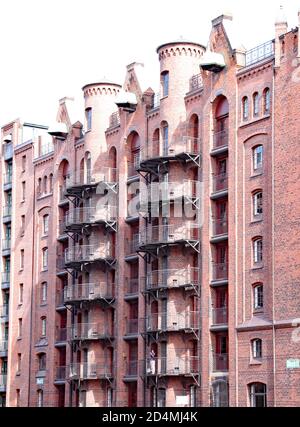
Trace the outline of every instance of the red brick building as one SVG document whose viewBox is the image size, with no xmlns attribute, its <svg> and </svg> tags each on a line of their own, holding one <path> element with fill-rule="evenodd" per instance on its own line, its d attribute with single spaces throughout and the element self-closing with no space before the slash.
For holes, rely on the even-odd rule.
<svg viewBox="0 0 300 427">
<path fill-rule="evenodd" d="M 56 123 L 51 127 L 15 121 L 2 127 L 1 190 L 1 246 L 0 401 L 2 406 L 286 406 L 300 406 L 300 230 L 299 226 L 300 204 L 300 156 L 297 145 L 300 138 L 299 113 L 297 97 L 300 93 L 300 41 L 297 28 L 289 31 L 284 17 L 280 15 L 275 24 L 275 39 L 249 51 L 231 44 L 227 28 L 232 18 L 223 15 L 213 20 L 208 47 L 182 40 L 163 44 L 157 50 L 160 67 L 160 92 L 156 95 L 143 79 L 143 64 L 135 63 L 128 65 L 124 86 L 104 80 L 83 87 L 85 103 L 84 120 L 74 112 L 74 101 L 66 97 L 60 100 Z"/>
</svg>

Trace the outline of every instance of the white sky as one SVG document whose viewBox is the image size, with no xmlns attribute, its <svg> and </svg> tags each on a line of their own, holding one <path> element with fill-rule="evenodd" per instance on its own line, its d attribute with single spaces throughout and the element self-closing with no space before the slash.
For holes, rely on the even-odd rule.
<svg viewBox="0 0 300 427">
<path fill-rule="evenodd" d="M 300 0 L 208 0 L 81 0 L 2 0 L 0 4 L 0 126 L 20 116 L 25 121 L 47 124 L 55 119 L 59 98 L 66 96 L 75 96 L 78 102 L 82 102 L 81 87 L 88 82 L 101 80 L 103 76 L 123 84 L 126 65 L 134 61 L 142 61 L 150 74 L 149 83 L 153 87 L 159 76 L 156 47 L 161 44 L 182 37 L 206 45 L 211 27 L 211 20 L 224 11 L 229 11 L 233 14 L 235 27 L 240 40 L 239 45 L 243 44 L 247 49 L 274 38 L 274 23 L 280 4 L 284 4 L 290 28 L 298 25 L 297 12 L 300 7 Z"/>
</svg>

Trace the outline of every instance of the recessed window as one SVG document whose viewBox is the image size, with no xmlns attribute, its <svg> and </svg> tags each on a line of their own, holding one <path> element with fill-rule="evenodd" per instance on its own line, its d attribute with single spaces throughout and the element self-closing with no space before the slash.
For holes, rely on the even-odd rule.
<svg viewBox="0 0 300 427">
<path fill-rule="evenodd" d="M 270 113 L 271 101 L 271 93 L 269 88 L 266 88 L 264 91 L 264 114 L 266 114 Z"/>
<path fill-rule="evenodd" d="M 47 194 L 48 179 L 47 176 L 44 176 L 43 183 L 43 193 L 46 194 Z"/>
<path fill-rule="evenodd" d="M 250 405 L 252 407 L 267 407 L 267 388 L 265 384 L 261 383 L 254 383 L 249 385 Z"/>
<path fill-rule="evenodd" d="M 161 79 L 162 93 L 162 97 L 167 97 L 169 93 L 169 73 L 170 72 L 166 71 L 161 74 Z"/>
<path fill-rule="evenodd" d="M 22 215 L 21 218 L 21 235 L 22 237 L 25 233 L 25 215 Z"/>
<path fill-rule="evenodd" d="M 20 270 L 23 270 L 24 268 L 24 249 L 21 249 L 20 252 Z"/>
<path fill-rule="evenodd" d="M 285 42 L 286 41 L 282 40 L 281 45 L 281 56 L 284 56 L 285 54 Z"/>
<path fill-rule="evenodd" d="M 92 128 L 92 108 L 88 108 L 85 110 L 86 116 L 86 123 L 87 131 L 91 130 Z"/>
<path fill-rule="evenodd" d="M 26 187 L 26 183 L 24 180 L 22 183 L 22 201 L 25 201 Z"/>
<path fill-rule="evenodd" d="M 17 389 L 16 392 L 16 407 L 20 407 L 20 389 Z"/>
<path fill-rule="evenodd" d="M 259 95 L 256 91 L 256 93 L 254 93 L 253 98 L 253 116 L 256 117 L 259 115 Z"/>
<path fill-rule="evenodd" d="M 49 190 L 51 194 L 53 191 L 53 174 L 50 174 L 49 179 Z"/>
<path fill-rule="evenodd" d="M 262 238 L 258 238 L 253 241 L 253 260 L 255 265 L 260 264 L 262 263 L 263 259 L 263 242 Z"/>
<path fill-rule="evenodd" d="M 24 287 L 22 283 L 20 284 L 19 285 L 19 304 L 22 304 L 23 302 L 23 297 Z"/>
<path fill-rule="evenodd" d="M 41 320 L 41 336 L 44 337 L 46 336 L 47 328 L 47 321 L 46 317 L 42 317 Z"/>
<path fill-rule="evenodd" d="M 45 271 L 48 269 L 48 248 L 43 248 L 42 253 L 42 270 Z"/>
<path fill-rule="evenodd" d="M 38 390 L 37 395 L 37 407 L 43 407 L 43 390 Z"/>
<path fill-rule="evenodd" d="M 26 168 L 26 155 L 23 155 L 22 158 L 22 172 L 25 172 Z"/>
<path fill-rule="evenodd" d="M 45 304 L 47 301 L 47 282 L 43 282 L 41 285 L 41 304 Z"/>
<path fill-rule="evenodd" d="M 49 215 L 47 214 L 43 216 L 43 236 L 48 235 L 49 227 Z"/>
<path fill-rule="evenodd" d="M 248 97 L 244 97 L 242 101 L 242 112 L 243 120 L 247 120 L 249 116 L 249 101 Z"/>
<path fill-rule="evenodd" d="M 38 370 L 41 371 L 45 371 L 46 369 L 46 355 L 45 353 L 42 353 L 38 354 Z"/>
<path fill-rule="evenodd" d="M 22 359 L 21 353 L 18 353 L 17 360 L 17 372 L 20 373 L 21 371 L 21 357 Z"/>
<path fill-rule="evenodd" d="M 264 146 L 260 145 L 254 148 L 253 149 L 253 168 L 254 172 L 259 172 L 262 170 L 263 166 L 263 147 Z"/>
<path fill-rule="evenodd" d="M 22 318 L 19 318 L 18 321 L 18 338 L 21 338 L 22 336 Z"/>
<path fill-rule="evenodd" d="M 264 306 L 264 302 L 263 285 L 261 284 L 255 284 L 253 290 L 253 300 L 254 310 L 262 310 Z"/>
<path fill-rule="evenodd" d="M 253 194 L 253 214 L 254 218 L 259 217 L 263 214 L 263 196 L 262 191 L 258 191 Z"/>
<path fill-rule="evenodd" d="M 261 359 L 262 357 L 262 340 L 260 339 L 255 339 L 251 341 L 252 358 L 255 359 Z"/>
</svg>

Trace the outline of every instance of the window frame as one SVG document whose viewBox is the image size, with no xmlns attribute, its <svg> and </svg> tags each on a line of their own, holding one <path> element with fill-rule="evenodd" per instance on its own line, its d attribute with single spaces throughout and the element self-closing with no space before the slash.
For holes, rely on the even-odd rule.
<svg viewBox="0 0 300 427">
<path fill-rule="evenodd" d="M 46 271 L 48 270 L 49 254 L 48 247 L 46 247 L 42 249 L 42 271 Z"/>
<path fill-rule="evenodd" d="M 248 96 L 244 96 L 242 99 L 242 117 L 243 121 L 247 121 L 249 118 L 250 109 L 249 108 L 249 100 Z"/>
<path fill-rule="evenodd" d="M 256 91 L 253 95 L 253 117 L 255 118 L 259 116 L 259 93 L 257 92 Z"/>
<path fill-rule="evenodd" d="M 267 407 L 267 385 L 263 383 L 257 382 L 256 383 L 252 383 L 248 385 L 249 389 L 249 394 L 250 406 L 253 407 Z M 254 398 L 255 400 L 259 397 L 263 397 L 264 403 L 264 405 L 262 406 L 258 406 L 256 401 L 254 405 Z M 263 386 L 264 388 L 264 392 L 253 391 L 254 387 L 258 387 L 256 386 Z"/>
<path fill-rule="evenodd" d="M 257 237 L 252 240 L 253 244 L 253 262 L 254 266 L 259 265 L 263 263 L 263 238 L 261 237 Z M 261 247 L 257 246 L 260 245 L 261 245 Z"/>
<path fill-rule="evenodd" d="M 169 81 L 170 81 L 169 77 L 169 72 L 170 71 L 166 70 L 161 73 L 161 82 L 162 94 L 162 98 L 168 97 L 169 95 Z"/>
<path fill-rule="evenodd" d="M 255 190 L 252 194 L 252 200 L 253 212 L 252 210 L 253 217 L 254 219 L 261 218 L 263 214 L 263 191 L 261 190 Z"/>
<path fill-rule="evenodd" d="M 252 360 L 257 361 L 261 360 L 262 358 L 262 341 L 260 338 L 256 338 L 251 340 L 251 356 Z"/>
<path fill-rule="evenodd" d="M 254 285 L 253 286 L 253 307 L 254 311 L 260 311 L 264 309 L 264 287 L 262 283 L 258 283 Z M 261 290 L 261 294 L 260 295 L 258 294 L 259 290 Z M 258 304 L 261 302 L 261 305 Z"/>
<path fill-rule="evenodd" d="M 252 161 L 253 171 L 254 173 L 258 173 L 262 171 L 263 167 L 264 149 L 263 145 L 261 144 L 252 148 Z"/>
<path fill-rule="evenodd" d="M 85 109 L 86 126 L 86 130 L 87 132 L 92 130 L 92 107 L 89 107 Z"/>
</svg>

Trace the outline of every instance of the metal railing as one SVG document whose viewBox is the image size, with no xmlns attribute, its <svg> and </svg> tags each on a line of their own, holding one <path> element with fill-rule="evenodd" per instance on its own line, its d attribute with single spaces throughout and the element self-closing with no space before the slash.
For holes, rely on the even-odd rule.
<svg viewBox="0 0 300 427">
<path fill-rule="evenodd" d="M 184 180 L 181 182 L 155 182 L 150 184 L 146 187 L 142 186 L 140 194 L 140 202 L 142 206 L 146 203 L 153 203 L 161 201 L 168 201 L 183 198 L 195 199 L 196 197 L 200 197 L 200 194 L 198 194 L 198 181 L 192 180 Z"/>
<path fill-rule="evenodd" d="M 68 368 L 65 366 L 59 366 L 61 367 L 56 367 L 55 377 L 55 381 L 65 381 L 67 378 L 67 374 Z"/>
<path fill-rule="evenodd" d="M 79 379 L 91 380 L 108 377 L 112 377 L 113 373 L 112 366 L 108 366 L 111 365 L 105 361 L 102 363 L 92 363 L 88 362 L 84 363 L 75 363 L 71 364 L 67 369 L 67 375 L 70 380 L 74 379 L 78 380 Z"/>
<path fill-rule="evenodd" d="M 65 225 L 68 226 L 79 224 L 78 225 L 86 223 L 90 223 L 91 224 L 96 222 L 105 221 L 103 222 L 115 221 L 117 218 L 117 210 L 116 206 L 106 205 L 98 205 L 95 207 L 89 207 L 75 208 L 67 212 L 65 216 Z"/>
<path fill-rule="evenodd" d="M 0 306 L 0 318 L 7 318 L 9 314 L 9 305 L 7 304 L 2 305 L 4 306 Z"/>
<path fill-rule="evenodd" d="M 125 335 L 133 335 L 138 334 L 138 328 L 139 320 L 137 319 L 125 319 L 125 327 L 126 327 L 125 331 Z"/>
<path fill-rule="evenodd" d="M 228 354 L 222 353 L 213 353 L 212 355 L 213 367 L 212 367 L 214 372 L 224 372 L 228 371 Z"/>
<path fill-rule="evenodd" d="M 108 324 L 100 323 L 80 323 L 69 327 L 69 334 L 71 340 L 95 340 L 103 338 L 111 337 L 113 334 L 111 329 Z"/>
<path fill-rule="evenodd" d="M 227 324 L 228 322 L 228 309 L 225 305 L 225 307 L 217 308 L 212 308 L 212 324 L 215 325 L 220 325 Z"/>
<path fill-rule="evenodd" d="M 8 350 L 8 341 L 6 340 L 1 340 L 0 343 L 0 352 L 7 352 Z"/>
<path fill-rule="evenodd" d="M 68 286 L 64 288 L 63 294 L 63 298 L 65 303 L 69 302 L 82 301 L 91 301 L 99 299 L 110 299 L 114 297 L 115 288 L 114 284 L 109 284 L 105 282 L 100 283 L 91 283 L 79 284 L 72 286 Z"/>
<path fill-rule="evenodd" d="M 125 295 L 129 296 L 131 295 L 135 295 L 139 293 L 139 279 L 137 278 L 126 278 L 125 283 Z"/>
<path fill-rule="evenodd" d="M 145 280 L 145 284 L 146 290 L 161 288 L 173 288 L 195 286 L 199 286 L 200 274 L 200 269 L 191 267 L 190 268 L 174 269 L 165 269 L 149 272 L 144 280 Z"/>
<path fill-rule="evenodd" d="M 141 150 L 141 162 L 150 159 L 159 157 L 174 158 L 174 157 L 186 154 L 194 156 L 200 154 L 200 139 L 195 137 L 187 136 L 183 136 L 176 141 L 171 142 L 165 141 L 151 141 L 148 145 L 147 149 Z"/>
<path fill-rule="evenodd" d="M 203 81 L 202 76 L 201 74 L 197 74 L 192 76 L 189 81 L 189 91 L 191 92 L 196 91 L 201 88 L 203 87 Z"/>
<path fill-rule="evenodd" d="M 72 248 L 65 248 L 65 264 L 76 262 L 91 262 L 102 259 L 107 259 L 112 257 L 113 249 L 113 245 L 108 242 L 101 242 L 97 245 L 82 245 L 76 246 Z"/>
<path fill-rule="evenodd" d="M 10 272 L 2 272 L 2 283 L 10 283 Z"/>
<path fill-rule="evenodd" d="M 13 143 L 6 143 L 4 144 L 3 145 L 3 151 L 4 159 L 6 160 L 13 157 Z"/>
<path fill-rule="evenodd" d="M 228 130 L 221 130 L 223 131 L 215 132 L 213 137 L 214 145 L 213 144 L 214 149 L 220 148 L 228 146 L 229 138 Z"/>
<path fill-rule="evenodd" d="M 185 224 L 181 224 L 175 225 L 168 225 L 152 226 L 140 233 L 140 246 L 151 244 L 173 243 L 187 241 L 197 241 L 199 238 L 199 227 L 189 223 Z"/>
<path fill-rule="evenodd" d="M 222 173 L 224 174 L 214 175 L 213 176 L 213 192 L 216 192 L 228 190 L 228 177 L 227 173 Z"/>
<path fill-rule="evenodd" d="M 5 175 L 4 173 L 3 179 L 3 183 L 4 185 L 8 185 L 12 184 L 12 173 L 6 173 Z"/>
<path fill-rule="evenodd" d="M 138 372 L 138 364 L 139 364 L 138 360 L 133 360 L 126 363 L 125 376 L 130 377 L 132 376 L 133 377 L 137 376 Z"/>
<path fill-rule="evenodd" d="M 48 142 L 40 145 L 39 152 L 37 158 L 41 157 L 54 152 L 54 147 L 53 142 Z"/>
<path fill-rule="evenodd" d="M 78 170 L 77 172 L 71 173 L 66 176 L 66 187 L 67 189 L 71 187 L 77 186 L 88 185 L 96 185 L 102 182 L 107 183 L 116 183 L 117 181 L 118 170 L 115 168 L 107 167 L 103 167 L 100 171 L 91 173 L 83 170 Z"/>
<path fill-rule="evenodd" d="M 10 250 L 11 248 L 11 239 L 3 239 L 2 242 L 2 250 Z"/>
<path fill-rule="evenodd" d="M 162 331 L 176 331 L 191 330 L 189 329 L 195 330 L 199 328 L 200 312 L 189 312 L 187 311 L 182 313 L 175 313 L 165 312 L 152 314 L 141 320 L 144 322 L 145 332 Z"/>
<path fill-rule="evenodd" d="M 224 280 L 228 279 L 228 263 L 213 263 L 212 268 L 213 280 L 220 280 L 224 279 Z"/>
<path fill-rule="evenodd" d="M 256 47 L 246 52 L 246 67 L 252 65 L 268 58 L 269 58 L 274 55 L 274 45 L 273 41 L 269 41 Z"/>
<path fill-rule="evenodd" d="M 217 236 L 225 234 L 229 233 L 228 232 L 228 222 L 227 218 L 223 218 L 225 219 L 214 219 L 212 220 L 213 232 L 213 236 Z"/>
<path fill-rule="evenodd" d="M 3 208 L 3 217 L 11 216 L 12 214 L 12 206 L 10 205 L 5 205 Z"/>
<path fill-rule="evenodd" d="M 66 328 L 57 327 L 56 329 L 56 333 L 55 338 L 56 342 L 65 342 L 67 341 L 68 333 L 68 329 Z"/>
<path fill-rule="evenodd" d="M 131 255 L 136 254 L 137 251 L 139 247 L 139 239 L 140 235 L 139 234 L 135 234 L 129 240 L 129 238 L 125 240 L 125 250 L 126 256 L 130 256 Z"/>
<path fill-rule="evenodd" d="M 0 374 L 0 388 L 6 388 L 7 380 L 7 374 Z"/>
<path fill-rule="evenodd" d="M 115 112 L 111 114 L 109 118 L 109 128 L 116 127 L 120 125 L 120 119 L 119 112 Z"/>
<path fill-rule="evenodd" d="M 152 103 L 150 107 L 152 109 L 154 109 L 159 108 L 160 104 L 160 93 L 157 93 L 153 95 L 152 99 Z"/>
<path fill-rule="evenodd" d="M 143 367 L 143 371 L 145 375 L 183 375 L 195 375 L 199 373 L 199 356 L 171 356 L 165 357 L 148 358 L 142 362 Z"/>
</svg>

